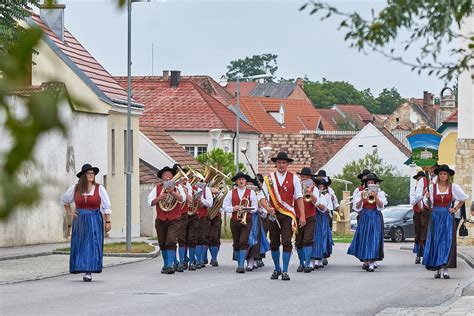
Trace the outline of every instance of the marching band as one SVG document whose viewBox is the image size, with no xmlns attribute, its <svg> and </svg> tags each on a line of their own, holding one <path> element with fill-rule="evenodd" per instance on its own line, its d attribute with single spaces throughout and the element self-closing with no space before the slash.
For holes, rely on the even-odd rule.
<svg viewBox="0 0 474 316">
<path fill-rule="evenodd" d="M 285 152 L 280 152 L 270 160 L 275 163 L 276 170 L 267 175 L 254 174 L 254 179 L 241 171 L 231 178 L 212 166 L 206 166 L 202 174 L 198 171 L 175 164 L 172 168 L 167 166 L 158 171 L 158 182 L 148 196 L 148 204 L 156 209 L 155 226 L 163 259 L 163 274 L 172 274 L 176 272 L 193 271 L 206 267 L 208 250 L 211 256 L 210 263 L 211 267 L 218 267 L 218 255 L 220 247 L 222 213 L 230 214 L 230 227 L 233 243 L 233 259 L 237 262 L 236 273 L 242 274 L 264 266 L 263 259 L 270 249 L 274 267 L 270 279 L 290 280 L 288 268 L 294 244 L 299 261 L 297 272 L 309 273 L 328 264 L 327 259 L 331 256 L 333 247 L 332 228 L 333 217 L 339 213 L 340 206 L 331 184 L 331 180 L 323 169 L 315 174 L 311 168 L 305 167 L 295 174 L 287 170 L 293 159 Z M 455 173 L 448 166 L 442 165 L 432 169 L 436 177 L 429 178 L 421 171 L 412 178 L 416 180 L 416 189 L 410 193 L 410 203 L 413 207 L 416 238 L 413 251 L 416 255 L 415 263 L 423 263 L 427 269 L 437 271 L 435 277 L 449 278 L 448 268 L 455 267 L 455 243 L 456 229 L 452 214 L 456 212 L 468 197 L 457 184 L 451 183 L 448 178 Z M 358 177 L 362 184 L 352 193 L 352 208 L 357 214 L 357 229 L 347 252 L 361 261 L 364 270 L 374 272 L 377 267 L 377 262 L 384 259 L 384 225 L 382 211 L 387 204 L 387 196 L 380 186 L 382 179 L 366 168 Z M 233 189 L 229 187 L 230 180 L 236 185 Z"/>
</svg>

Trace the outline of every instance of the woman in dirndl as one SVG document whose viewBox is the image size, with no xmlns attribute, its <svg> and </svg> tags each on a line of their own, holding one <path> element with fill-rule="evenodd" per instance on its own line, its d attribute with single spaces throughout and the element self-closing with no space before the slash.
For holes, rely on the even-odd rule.
<svg viewBox="0 0 474 316">
<path fill-rule="evenodd" d="M 356 257 L 363 263 L 363 269 L 369 272 L 374 272 L 375 266 L 375 262 L 382 260 L 384 256 L 383 247 L 383 242 L 384 232 L 382 211 L 387 203 L 386 194 L 379 188 L 377 193 L 365 191 L 356 191 L 354 197 L 354 208 L 359 214 L 359 222 L 353 239 L 347 253 Z M 369 185 L 378 184 L 383 181 L 374 174 L 369 174 L 362 180 L 367 189 Z M 368 200 L 369 195 L 373 195 L 373 202 Z"/>
<path fill-rule="evenodd" d="M 76 175 L 79 179 L 78 183 L 70 187 L 62 197 L 62 202 L 68 214 L 73 219 L 70 253 L 70 273 L 75 274 L 84 273 L 83 282 L 90 282 L 92 279 L 92 273 L 102 273 L 103 256 L 104 228 L 106 233 L 111 230 L 110 216 L 111 212 L 108 194 L 103 186 L 95 182 L 95 177 L 99 171 L 98 167 L 93 167 L 89 164 L 83 164 L 81 171 Z M 71 202 L 75 204 L 75 210 L 70 207 Z"/>
<path fill-rule="evenodd" d="M 324 268 L 323 260 L 329 258 L 332 253 L 332 249 L 333 243 L 331 225 L 330 223 L 332 220 L 329 210 L 333 209 L 332 198 L 328 188 L 330 183 L 328 178 L 326 177 L 319 179 L 314 179 L 318 189 L 318 194 L 316 204 L 316 222 L 314 236 L 314 242 L 312 258 L 316 259 L 314 269 Z"/>
<path fill-rule="evenodd" d="M 430 223 L 428 227 L 427 240 L 425 246 L 422 264 L 429 270 L 436 271 L 434 278 L 441 279 L 441 270 L 444 279 L 450 279 L 448 268 L 456 268 L 456 233 L 454 215 L 469 197 L 462 189 L 459 185 L 451 182 L 450 177 L 456 173 L 446 165 L 442 165 L 433 170 L 437 177 L 436 183 L 429 186 L 429 190 L 425 195 L 425 203 L 432 208 Z M 454 201 L 459 202 L 453 207 Z"/>
</svg>

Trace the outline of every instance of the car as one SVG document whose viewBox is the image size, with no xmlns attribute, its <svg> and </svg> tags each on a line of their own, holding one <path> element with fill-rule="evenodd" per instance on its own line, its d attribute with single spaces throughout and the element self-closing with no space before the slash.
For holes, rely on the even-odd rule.
<svg viewBox="0 0 474 316">
<path fill-rule="evenodd" d="M 351 212 L 350 214 L 351 230 L 353 232 L 355 232 L 357 228 L 357 217 L 358 213 L 356 212 Z"/>
<path fill-rule="evenodd" d="M 415 233 L 413 217 L 414 212 L 410 205 L 399 205 L 395 206 L 391 206 L 386 208 L 382 211 L 384 224 L 384 239 L 390 239 L 395 242 L 399 242 L 403 241 L 407 238 L 415 238 Z"/>
</svg>

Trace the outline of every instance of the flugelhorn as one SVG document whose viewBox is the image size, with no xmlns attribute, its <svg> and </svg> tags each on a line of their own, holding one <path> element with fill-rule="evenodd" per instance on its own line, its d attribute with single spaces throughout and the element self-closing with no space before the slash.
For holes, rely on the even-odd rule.
<svg viewBox="0 0 474 316">
<path fill-rule="evenodd" d="M 367 200 L 368 203 L 372 204 L 376 202 L 376 197 L 378 193 L 379 189 L 380 186 L 377 184 L 369 184 L 362 194 L 362 198 Z"/>
<path fill-rule="evenodd" d="M 240 200 L 240 201 L 238 210 L 236 216 L 240 223 L 244 225 L 247 225 L 247 221 L 246 220 L 248 211 L 252 209 L 252 208 L 249 207 L 250 203 L 250 201 L 248 198 L 244 197 Z"/>
<path fill-rule="evenodd" d="M 302 187 L 304 194 L 304 201 L 309 202 L 313 201 L 312 200 L 312 195 L 311 193 L 307 193 L 306 190 L 312 187 L 314 184 L 312 179 L 307 179 L 302 181 L 301 182 Z"/>
</svg>

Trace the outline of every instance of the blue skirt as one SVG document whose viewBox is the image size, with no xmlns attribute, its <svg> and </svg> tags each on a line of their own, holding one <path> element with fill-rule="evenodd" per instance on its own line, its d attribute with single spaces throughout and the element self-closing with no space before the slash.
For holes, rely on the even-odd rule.
<svg viewBox="0 0 474 316">
<path fill-rule="evenodd" d="M 428 228 L 428 233 L 423 255 L 422 264 L 429 270 L 436 270 L 440 269 L 444 266 L 451 267 L 456 267 L 456 257 L 455 253 L 456 249 L 456 240 L 455 235 L 453 214 L 449 214 L 449 207 L 434 207 L 431 216 L 431 221 Z"/>
<path fill-rule="evenodd" d="M 70 261 L 70 273 L 83 273 L 87 272 L 94 273 L 98 273 L 102 272 L 103 260 L 103 243 L 104 239 L 103 220 L 101 212 L 98 210 L 89 210 L 79 209 L 76 211 L 80 214 L 73 221 L 71 242 Z"/>
<path fill-rule="evenodd" d="M 314 241 L 312 253 L 312 258 L 319 260 L 330 257 L 332 253 L 332 248 L 333 242 L 332 237 L 332 233 L 329 221 L 331 220 L 328 214 L 317 211 L 316 214 L 316 225 L 314 235 Z"/>
<path fill-rule="evenodd" d="M 266 237 L 264 229 L 263 224 L 257 212 L 252 214 L 252 225 L 249 234 L 249 253 L 253 252 L 254 256 L 258 256 L 258 254 L 265 254 L 270 248 L 269 243 Z M 254 249 L 252 248 L 257 247 Z"/>
<path fill-rule="evenodd" d="M 384 236 L 383 227 L 383 219 L 382 214 L 379 210 L 367 209 L 363 209 L 360 213 L 359 222 L 352 242 L 347 252 L 347 254 L 353 255 L 361 261 L 375 261 L 382 260 L 384 256 L 383 251 L 383 234 Z"/>
</svg>

